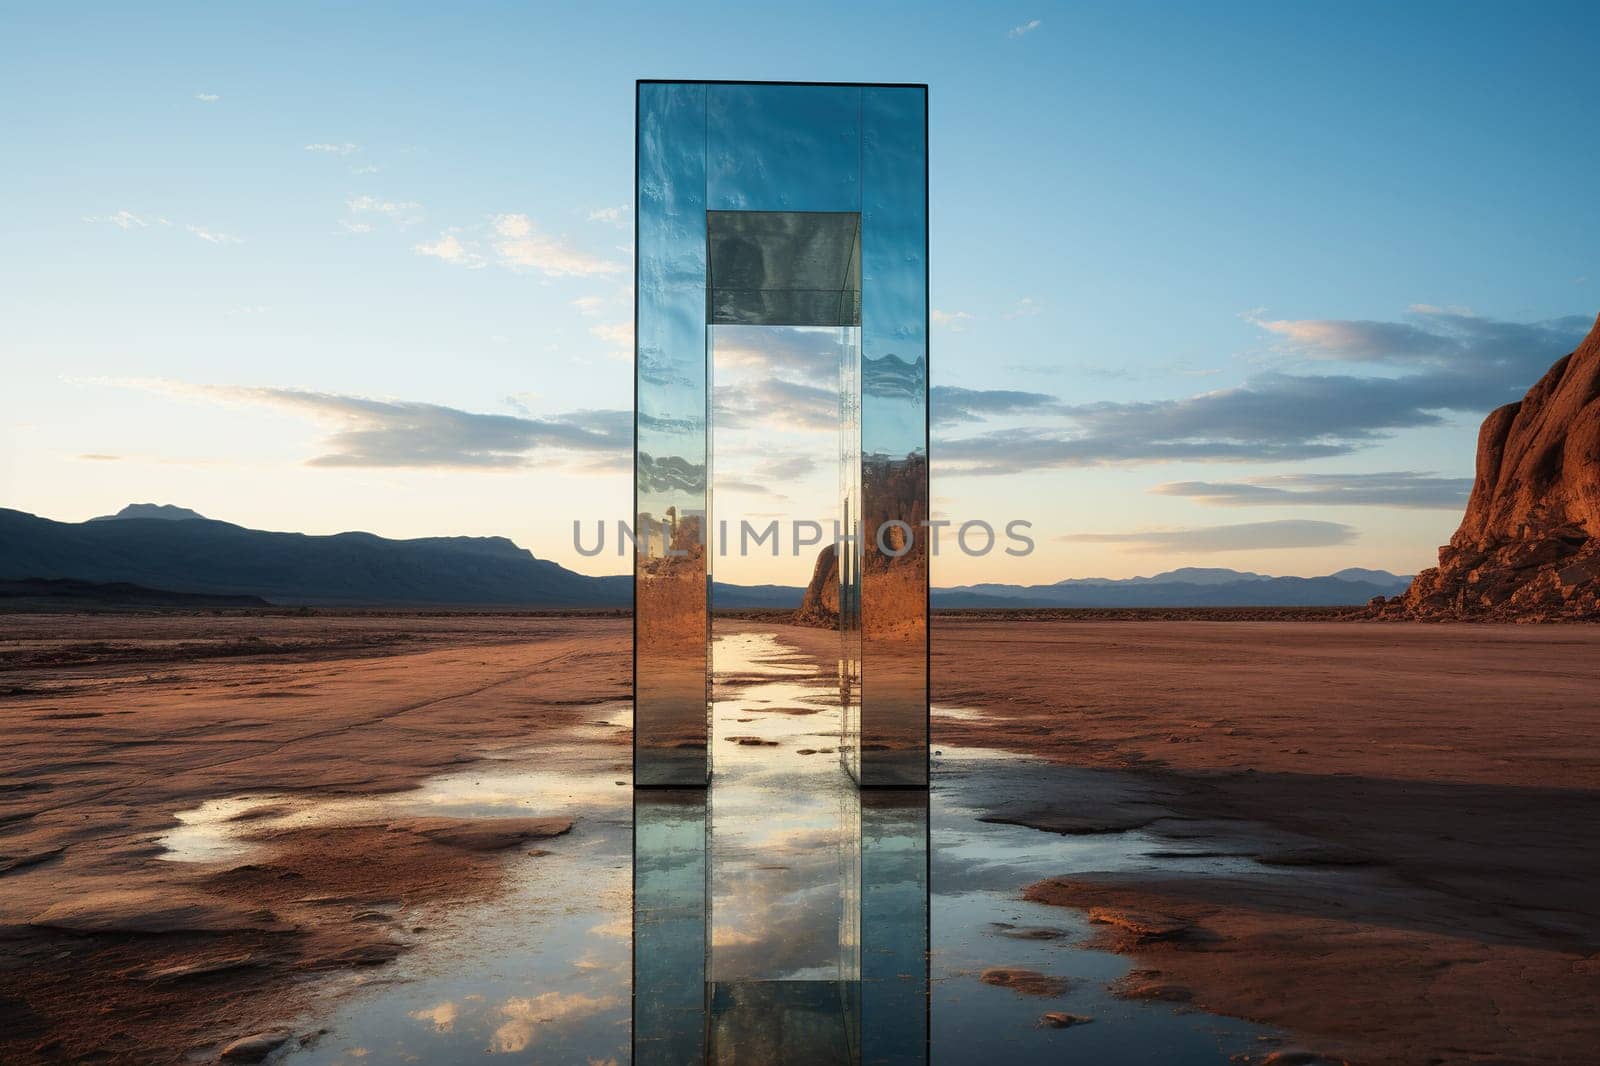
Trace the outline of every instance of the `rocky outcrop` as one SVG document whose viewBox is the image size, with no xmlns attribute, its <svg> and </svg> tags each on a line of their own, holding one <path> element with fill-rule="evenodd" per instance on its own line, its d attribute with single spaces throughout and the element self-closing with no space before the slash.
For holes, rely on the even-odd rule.
<svg viewBox="0 0 1600 1066">
<path fill-rule="evenodd" d="M 1369 611 L 1377 617 L 1434 620 L 1530 621 L 1600 620 L 1600 322 L 1574 352 L 1556 362 L 1522 400 L 1497 409 L 1486 418 L 1480 430 L 1475 481 L 1463 520 L 1450 542 L 1439 550 L 1439 566 L 1420 573 L 1403 596 L 1373 600 Z"/>
<path fill-rule="evenodd" d="M 819 552 L 812 576 L 803 596 L 802 603 L 795 617 L 795 624 L 826 628 L 837 627 L 838 621 L 839 576 L 837 555 L 835 545 L 827 544 Z"/>
</svg>

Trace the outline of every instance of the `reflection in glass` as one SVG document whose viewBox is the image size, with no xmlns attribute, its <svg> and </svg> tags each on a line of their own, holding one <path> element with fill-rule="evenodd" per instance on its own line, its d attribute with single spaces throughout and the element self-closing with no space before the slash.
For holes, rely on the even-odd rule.
<svg viewBox="0 0 1600 1066">
<path fill-rule="evenodd" d="M 644 1065 L 674 1066 L 705 1061 L 706 958 L 707 952 L 706 843 L 706 793 L 702 790 L 667 790 L 635 791 L 634 823 L 633 984 L 633 1063 Z"/>
<path fill-rule="evenodd" d="M 861 211 L 861 86 L 741 84 L 706 85 L 705 146 L 707 157 L 707 209 L 723 211 L 856 212 Z"/>
<path fill-rule="evenodd" d="M 639 546 L 635 566 L 635 786 L 703 786 L 708 778 L 707 727 L 708 622 L 706 540 L 708 429 L 705 321 L 706 243 L 704 128 L 705 86 L 642 83 L 638 86 L 637 147 L 635 530 Z"/>
<path fill-rule="evenodd" d="M 835 764 L 826 766 L 838 780 L 828 785 L 814 772 L 779 777 L 762 770 L 741 778 L 729 810 L 708 819 L 705 791 L 659 790 L 636 793 L 634 940 L 634 1062 L 725 1065 L 782 1063 L 923 1066 L 928 1062 L 929 1002 L 928 793 L 924 790 L 855 790 Z M 756 806 L 783 811 L 799 809 L 802 832 L 765 825 Z"/>
<path fill-rule="evenodd" d="M 859 821 L 858 1006 L 852 1031 L 860 1043 L 851 1061 L 886 1066 L 919 1066 L 928 1062 L 929 855 L 928 793 L 923 790 L 874 790 L 861 792 Z"/>
<path fill-rule="evenodd" d="M 840 688 L 845 710 L 840 758 L 855 780 L 866 788 L 927 786 L 928 376 L 926 89 L 915 86 L 640 83 L 638 100 L 636 500 L 641 550 L 636 565 L 636 785 L 704 785 L 711 771 L 706 738 L 711 438 L 711 331 L 718 326 L 840 327 L 840 455 L 836 597 L 841 635 Z"/>
<path fill-rule="evenodd" d="M 862 90 L 862 342 L 860 395 L 861 506 L 865 524 L 860 581 L 861 673 L 856 779 L 864 786 L 918 787 L 928 782 L 927 600 L 928 572 L 927 330 L 926 93 L 921 88 L 869 87 Z"/>
</svg>

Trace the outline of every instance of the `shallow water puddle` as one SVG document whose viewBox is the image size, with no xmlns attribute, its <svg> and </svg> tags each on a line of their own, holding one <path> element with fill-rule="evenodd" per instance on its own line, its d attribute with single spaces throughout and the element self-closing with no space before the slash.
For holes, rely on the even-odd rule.
<svg viewBox="0 0 1600 1066">
<path fill-rule="evenodd" d="M 1140 830 L 1080 836 L 1061 836 L 1021 826 L 983 823 L 976 820 L 997 793 L 1036 793 L 1044 777 L 1097 772 L 1050 767 L 1025 756 L 950 747 L 936 766 L 932 815 L 932 1062 L 962 1063 L 999 1053 L 1006 1063 L 1163 1064 L 1167 1066 L 1199 1066 L 1229 1062 L 1233 1055 L 1260 1047 L 1260 1037 L 1272 1035 L 1266 1028 L 1160 1003 L 1141 1003 L 1115 998 L 1107 987 L 1133 968 L 1129 959 L 1081 946 L 1094 930 L 1080 911 L 1021 900 L 1021 888 L 1043 878 L 1088 871 L 1115 872 L 1157 868 L 1146 853 L 1161 848 L 1163 840 Z M 1033 996 L 983 982 L 981 974 L 991 968 L 1024 969 L 1061 979 L 1066 989 L 1058 996 Z M 1164 871 L 1242 872 L 1252 866 L 1246 860 L 1201 858 L 1160 862 Z M 1093 1021 L 1059 1030 L 1040 1021 L 1044 1012 L 1063 1012 Z"/>
<path fill-rule="evenodd" d="M 618 750 L 584 743 L 584 731 L 626 726 L 626 709 L 604 714 L 543 753 L 502 752 L 469 768 L 436 776 L 412 792 L 347 801 L 259 795 L 212 801 L 185 813 L 164 840 L 175 861 L 233 860 L 252 846 L 241 837 L 254 829 L 427 814 L 479 817 L 531 814 L 570 816 L 576 823 L 571 835 L 542 843 L 542 857 L 511 856 L 509 884 L 496 899 L 431 916 L 419 946 L 390 965 L 322 983 L 322 1007 L 295 1022 L 296 1032 L 329 1031 L 288 1057 L 303 1063 L 627 1062 L 631 1046 L 632 793 L 616 784 Z M 1144 831 L 1066 836 L 975 820 L 998 797 L 1035 794 L 1042 777 L 1076 773 L 1004 753 L 949 748 L 937 760 L 929 811 L 931 842 L 930 1061 L 1032 1063 L 1225 1064 L 1233 1054 L 1256 1049 L 1263 1029 L 1162 1003 L 1134 1003 L 1112 997 L 1106 986 L 1131 968 L 1128 960 L 1080 946 L 1092 932 L 1080 912 L 1020 901 L 1021 888 L 1040 877 L 1155 867 L 1148 853 L 1171 843 Z M 839 715 L 832 679 L 767 635 L 740 634 L 717 639 L 713 734 L 716 786 L 709 810 L 710 977 L 735 995 L 766 987 L 816 988 L 840 975 L 840 927 L 852 903 L 839 876 L 861 808 L 836 756 Z M 992 967 L 1027 969 L 1065 980 L 1060 994 L 1033 997 L 980 979 Z M 1092 1017 L 1092 1022 L 1063 1029 L 1040 1027 L 1046 1010 Z M 1186 868 L 1211 871 L 1249 866 L 1236 859 L 1179 859 Z M 1059 930 L 1059 938 L 1014 935 L 1017 928 Z M 974 712 L 940 707 L 935 715 L 966 718 Z"/>
<path fill-rule="evenodd" d="M 632 710 L 624 706 L 620 711 L 608 707 L 593 723 L 573 727 L 570 739 L 534 750 L 493 751 L 467 768 L 436 775 L 412 790 L 351 798 L 267 793 L 213 799 L 174 814 L 180 824 L 157 838 L 168 861 L 207 863 L 239 861 L 259 846 L 249 838 L 264 831 L 369 823 L 404 817 L 444 816 L 457 818 L 528 816 L 576 817 L 597 808 L 626 808 L 632 801 L 626 773 L 617 774 L 610 764 L 626 760 L 625 750 L 607 752 L 582 740 L 583 733 L 629 727 Z"/>
</svg>

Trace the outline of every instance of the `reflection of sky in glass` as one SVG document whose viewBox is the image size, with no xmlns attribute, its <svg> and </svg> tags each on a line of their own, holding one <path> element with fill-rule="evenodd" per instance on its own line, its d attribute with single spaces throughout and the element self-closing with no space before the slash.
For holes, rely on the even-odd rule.
<svg viewBox="0 0 1600 1066">
<path fill-rule="evenodd" d="M 926 449 L 927 313 L 925 94 L 921 89 L 867 88 L 862 97 L 863 239 L 863 380 L 862 447 L 865 452 L 900 457 Z"/>
<path fill-rule="evenodd" d="M 679 513 L 704 510 L 706 401 L 705 318 L 705 88 L 697 85 L 640 84 L 638 102 L 637 393 L 638 511 L 660 516 L 673 506 Z"/>
<path fill-rule="evenodd" d="M 738 686 L 718 695 L 714 711 L 715 776 L 711 826 L 712 976 L 714 980 L 838 980 L 840 973 L 841 876 L 838 862 L 844 834 L 855 830 L 848 811 L 854 793 L 834 754 L 840 725 L 836 691 L 803 662 L 797 666 L 788 651 L 769 635 L 741 634 L 716 640 L 713 653 L 718 678 L 738 677 Z"/>
<path fill-rule="evenodd" d="M 851 86 L 715 85 L 708 87 L 706 122 L 707 174 L 707 207 L 712 210 L 819 211 L 860 211 L 860 115 L 862 91 Z"/>
</svg>

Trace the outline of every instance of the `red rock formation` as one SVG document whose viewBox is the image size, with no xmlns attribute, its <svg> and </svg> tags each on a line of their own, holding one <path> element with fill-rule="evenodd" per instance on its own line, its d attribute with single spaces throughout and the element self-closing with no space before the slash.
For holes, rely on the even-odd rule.
<svg viewBox="0 0 1600 1066">
<path fill-rule="evenodd" d="M 1460 528 L 1439 553 L 1439 566 L 1420 573 L 1404 596 L 1372 602 L 1372 612 L 1381 617 L 1507 621 L 1600 620 L 1600 322 L 1574 352 L 1556 362 L 1522 400 L 1497 409 L 1485 419 L 1479 434 L 1476 480 Z"/>
<path fill-rule="evenodd" d="M 839 574 L 835 545 L 830 543 L 824 546 L 818 554 L 812 577 L 805 592 L 801 606 L 795 617 L 795 624 L 827 628 L 837 627 L 838 623 L 839 591 Z"/>
</svg>

